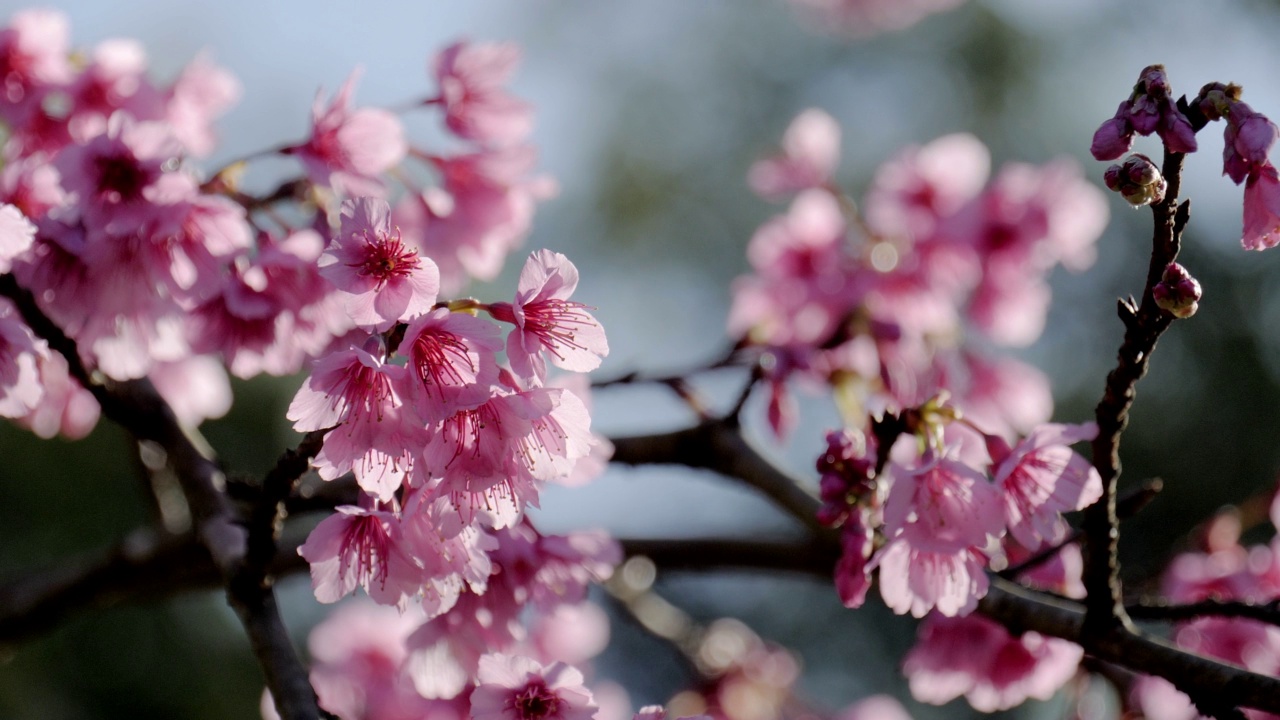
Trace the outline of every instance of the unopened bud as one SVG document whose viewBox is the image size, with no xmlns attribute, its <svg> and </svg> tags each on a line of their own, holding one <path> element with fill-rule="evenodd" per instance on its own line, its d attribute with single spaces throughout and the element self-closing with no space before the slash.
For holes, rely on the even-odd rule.
<svg viewBox="0 0 1280 720">
<path fill-rule="evenodd" d="M 1196 313 L 1202 294 L 1201 285 L 1179 263 L 1170 263 L 1166 268 L 1159 283 L 1153 289 L 1153 296 L 1157 306 L 1167 311 L 1178 318 L 1188 318 Z"/>
<path fill-rule="evenodd" d="M 1123 164 L 1112 165 L 1104 172 L 1104 181 L 1108 188 L 1122 195 L 1126 201 L 1136 208 L 1162 201 L 1168 185 L 1154 162 L 1144 155 L 1136 154 L 1127 158 Z"/>
<path fill-rule="evenodd" d="M 1214 82 L 1204 85 L 1193 103 L 1197 106 L 1206 119 L 1212 121 L 1218 120 L 1227 114 L 1230 105 L 1240 99 L 1242 89 L 1239 85 Z"/>
</svg>

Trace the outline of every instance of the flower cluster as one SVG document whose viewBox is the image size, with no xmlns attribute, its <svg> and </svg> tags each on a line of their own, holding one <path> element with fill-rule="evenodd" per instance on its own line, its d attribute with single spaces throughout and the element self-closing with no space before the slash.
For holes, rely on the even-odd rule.
<svg viewBox="0 0 1280 720">
<path fill-rule="evenodd" d="M 958 407 L 993 433 L 1025 432 L 1049 418 L 1051 402 L 1046 380 L 1035 370 L 1011 358 L 991 355 L 978 346 L 1026 346 L 1042 334 L 1050 295 L 1046 274 L 1059 264 L 1080 270 L 1093 262 L 1093 245 L 1107 221 L 1107 206 L 1100 191 L 1083 181 L 1073 163 L 1060 161 L 1041 167 L 1010 163 L 990 181 L 988 151 L 971 135 L 952 135 L 904 152 L 880 168 L 859 212 L 832 180 L 839 150 L 838 125 L 819 110 L 803 112 L 787 132 L 781 155 L 760 161 L 751 171 L 752 186 L 768 199 L 795 195 L 787 213 L 766 222 L 751 240 L 747 254 L 754 272 L 736 281 L 728 330 L 761 358 L 771 394 L 770 419 L 779 435 L 789 427 L 791 379 L 813 381 L 833 389 L 849 425 L 861 428 L 867 414 L 918 406 L 945 389 Z"/>
<path fill-rule="evenodd" d="M 240 95 L 236 78 L 201 56 L 168 85 L 150 78 L 143 49 L 132 41 L 108 40 L 72 62 L 66 18 L 53 11 L 19 12 L 0 33 L 0 114 L 5 140 L 0 178 L 0 272 L 10 272 L 75 343 L 86 371 L 119 380 L 149 377 L 188 426 L 225 412 L 231 398 L 226 368 L 239 377 L 311 371 L 286 412 L 297 431 L 324 433 L 314 467 L 324 480 L 353 476 L 360 498 L 318 523 L 299 551 L 310 564 L 316 598 L 332 603 L 360 587 L 391 612 L 353 608 L 335 615 L 332 627 L 364 628 L 359 639 L 322 626 L 313 641 L 321 706 L 343 717 L 412 718 L 448 706 L 478 717 L 502 717 L 515 701 L 521 718 L 586 718 L 595 706 L 569 662 L 591 657 L 544 628 L 599 612 L 584 604 L 587 584 L 608 577 L 621 554 L 604 534 L 542 535 L 525 515 L 546 482 L 581 484 L 599 469 L 607 447 L 591 433 L 584 383 L 549 370 L 592 371 L 609 351 L 604 332 L 585 304 L 572 298 L 579 274 L 567 257 L 545 249 L 529 255 L 510 301 L 448 300 L 474 279 L 492 280 L 526 233 L 536 202 L 555 190 L 550 181 L 533 175 L 532 108 L 505 89 L 520 59 L 515 46 L 458 42 L 428 63 L 436 87 L 407 110 L 438 113 L 454 147 L 428 150 L 413 143 L 395 111 L 356 106 L 354 73 L 331 98 L 317 94 L 308 136 L 271 152 L 296 160 L 296 176 L 261 194 L 241 185 L 252 157 L 206 177 L 195 162 L 217 146 L 212 124 Z M 84 435 L 98 419 L 96 403 L 7 303 L 0 303 L 0 412 L 44 434 Z M 414 675 L 425 663 L 447 671 Z M 390 177 L 408 192 L 393 196 Z"/>
</svg>

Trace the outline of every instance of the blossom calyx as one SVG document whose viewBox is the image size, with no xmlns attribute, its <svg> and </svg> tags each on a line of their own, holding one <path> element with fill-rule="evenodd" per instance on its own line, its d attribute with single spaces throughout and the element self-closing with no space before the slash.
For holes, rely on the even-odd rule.
<svg viewBox="0 0 1280 720">
<path fill-rule="evenodd" d="M 1127 158 L 1124 163 L 1111 165 L 1104 174 L 1104 181 L 1108 188 L 1120 194 L 1131 205 L 1136 208 L 1162 201 L 1168 184 L 1152 160 L 1144 155 L 1135 154 Z"/>
<path fill-rule="evenodd" d="M 1157 306 L 1169 312 L 1177 318 L 1188 318 L 1196 313 L 1202 294 L 1201 285 L 1179 263 L 1170 263 L 1166 268 L 1160 281 L 1153 289 L 1153 296 Z"/>
</svg>

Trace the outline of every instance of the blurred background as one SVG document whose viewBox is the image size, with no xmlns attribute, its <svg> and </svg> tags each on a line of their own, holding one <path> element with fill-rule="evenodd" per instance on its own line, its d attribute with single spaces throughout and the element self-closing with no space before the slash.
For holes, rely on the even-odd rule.
<svg viewBox="0 0 1280 720">
<path fill-rule="evenodd" d="M 857 198 L 877 166 L 901 147 L 957 131 L 971 131 L 991 148 L 995 163 L 1074 157 L 1099 186 L 1104 165 L 1088 157 L 1089 139 L 1149 63 L 1164 63 L 1176 92 L 1192 94 L 1207 81 L 1237 82 L 1254 109 L 1280 117 L 1280 3 L 1257 0 L 1043 0 L 975 0 L 900 32 L 860 40 L 812 32 L 783 0 L 443 1 L 349 3 L 332 0 L 198 3 L 64 1 L 77 48 L 113 37 L 135 37 L 147 47 L 156 77 L 168 79 L 203 49 L 243 83 L 242 101 L 220 124 L 222 144 L 205 168 L 305 135 L 315 90 L 336 88 L 353 68 L 363 67 L 357 103 L 392 106 L 432 91 L 426 67 L 433 53 L 457 37 L 515 41 L 526 55 L 513 90 L 536 105 L 541 167 L 561 185 L 559 197 L 540 206 L 526 249 L 545 247 L 569 254 L 584 278 L 576 297 L 597 307 L 612 348 L 599 377 L 680 370 L 718 357 L 729 343 L 723 331 L 731 280 L 747 269 L 743 248 L 760 222 L 783 210 L 754 198 L 743 180 L 751 161 L 774 148 L 790 119 L 807 106 L 825 108 L 844 128 L 840 181 Z M 1123 449 L 1125 487 L 1159 476 L 1166 490 L 1121 536 L 1124 572 L 1134 586 L 1151 581 L 1194 526 L 1219 507 L 1271 491 L 1280 461 L 1280 250 L 1249 254 L 1240 249 L 1241 190 L 1220 176 L 1221 131 L 1217 125 L 1200 135 L 1201 151 L 1189 158 L 1183 187 L 1194 213 L 1182 260 L 1205 288 L 1200 313 L 1167 335 L 1142 386 Z M 219 593 L 207 593 L 81 615 L 43 638 L 0 652 L 0 718 L 256 718 L 261 679 L 238 624 Z M 895 694 L 917 718 L 964 718 L 972 712 L 962 700 L 940 709 L 912 703 L 897 668 L 913 639 L 914 621 L 892 616 L 875 599 L 857 613 L 842 608 L 829 584 L 789 578 L 721 574 L 658 578 L 658 591 L 701 621 L 733 616 L 798 653 L 804 666 L 798 692 L 817 708 L 836 709 L 876 691 Z M 107 423 L 78 443 L 42 442 L 12 427 L 0 430 L 0 573 L 8 575 L 114 542 L 148 518 L 126 436 Z M 613 469 L 593 486 L 546 493 L 539 523 L 545 531 L 604 526 L 622 537 L 787 535 L 794 526 L 764 502 L 711 476 L 671 469 Z M 1057 274 L 1049 330 L 1023 357 L 1052 376 L 1061 422 L 1088 420 L 1121 337 L 1114 298 L 1140 291 L 1150 236 L 1149 217 L 1110 197 L 1113 221 L 1099 244 L 1099 263 L 1084 275 Z M 204 430 L 224 460 L 239 471 L 260 475 L 295 438 L 283 416 L 300 378 L 236 383 L 236 408 Z M 620 622 L 596 672 L 626 686 L 634 706 L 665 701 L 686 681 L 670 650 Z M 613 435 L 675 429 L 694 421 L 687 409 L 662 388 L 622 388 L 596 394 L 596 429 Z M 778 445 L 754 421 L 747 430 L 777 461 L 817 482 L 810 467 L 837 417 L 827 400 L 812 397 L 788 446 Z M 303 577 L 282 583 L 282 606 L 299 642 L 324 613 Z M 1030 703 L 1006 717 L 1065 718 L 1064 702 Z M 484 300 L 510 296 L 518 261 L 499 281 L 473 291 Z M 719 375 L 700 387 L 727 403 L 742 378 Z M 249 186 L 267 188 L 290 166 L 254 165 Z M 1139 138 L 1137 150 L 1157 154 L 1155 141 Z M 23 6 L 5 1 L 0 17 Z"/>
</svg>

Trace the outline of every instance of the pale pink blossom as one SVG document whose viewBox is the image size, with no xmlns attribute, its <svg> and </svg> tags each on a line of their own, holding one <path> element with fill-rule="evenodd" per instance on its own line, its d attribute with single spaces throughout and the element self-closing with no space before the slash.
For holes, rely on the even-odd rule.
<svg viewBox="0 0 1280 720">
<path fill-rule="evenodd" d="M 537 157 L 533 146 L 522 145 L 447 157 L 430 157 L 442 177 L 442 186 L 407 195 L 397 206 L 393 219 L 407 237 L 415 239 L 425 253 L 435 260 L 440 269 L 443 294 L 456 294 L 473 279 L 491 281 L 498 275 L 508 254 L 518 246 L 529 231 L 536 203 L 556 194 L 555 182 L 546 176 L 532 176 Z"/>
<path fill-rule="evenodd" d="M 80 143 L 101 133 L 112 115 L 121 111 L 140 121 L 160 120 L 163 115 L 163 96 L 153 85 L 147 76 L 148 61 L 145 49 L 141 43 L 133 39 L 114 38 L 103 41 L 93 48 L 88 66 L 83 69 L 67 89 L 72 107 L 67 123 L 70 135 Z"/>
<path fill-rule="evenodd" d="M 576 604 L 561 604 L 546 614 L 540 615 L 531 623 L 530 643 L 537 651 L 537 657 L 545 662 L 559 660 L 571 665 L 584 663 L 603 652 L 608 644 L 610 623 L 608 616 L 600 606 L 589 601 Z"/>
<path fill-rule="evenodd" d="M 191 155 L 205 157 L 212 153 L 216 145 L 216 138 L 212 129 L 213 120 L 224 113 L 239 100 L 241 92 L 240 83 L 229 71 L 214 64 L 207 53 L 201 53 L 184 68 L 167 93 L 166 117 L 176 137 Z"/>
<path fill-rule="evenodd" d="M 12 260 L 17 256 L 27 251 L 34 243 L 36 228 L 23 214 L 16 206 L 7 204 L 0 204 L 0 273 L 8 272 L 12 266 Z"/>
<path fill-rule="evenodd" d="M 507 146 L 519 143 L 527 137 L 532 127 L 532 109 L 527 103 L 507 93 L 505 88 L 520 61 L 519 46 L 503 43 L 470 43 L 463 41 L 450 45 L 438 54 L 433 63 L 433 72 L 441 89 L 438 101 L 445 111 L 445 125 L 461 138 L 486 145 Z"/>
<path fill-rule="evenodd" d="M 368 510 L 352 506 L 338 506 L 334 513 L 320 522 L 297 551 L 310 565 L 313 589 L 318 601 L 331 604 L 362 586 L 370 597 L 381 604 L 405 607 L 409 598 L 416 596 L 422 586 L 423 572 L 404 548 L 398 520 L 391 512 Z"/>
<path fill-rule="evenodd" d="M 989 150 L 975 137 L 968 134 L 954 134 L 939 138 L 923 146 L 906 148 L 877 170 L 865 203 L 866 220 L 877 233 L 891 237 L 904 237 L 908 242 L 923 240 L 933 235 L 941 221 L 957 212 L 962 206 L 980 193 L 989 176 L 991 163 Z"/>
<path fill-rule="evenodd" d="M 578 285 L 578 270 L 564 255 L 543 249 L 531 255 L 521 272 L 514 303 L 494 303 L 489 311 L 496 319 L 513 323 L 516 327 L 507 337 L 507 355 L 513 371 L 522 378 L 540 383 L 546 379 L 545 352 L 556 367 L 577 372 L 588 372 L 597 368 L 608 353 L 608 344 L 602 325 L 590 314 L 588 305 L 569 299 Z"/>
<path fill-rule="evenodd" d="M 65 13 L 48 9 L 28 9 L 14 13 L 6 27 L 0 30 L 0 100 L 0 117 L 15 124 L 23 123 L 27 112 L 37 107 L 41 99 L 50 89 L 64 85 L 71 80 L 73 71 L 69 58 L 69 26 Z"/>
<path fill-rule="evenodd" d="M 400 410 L 402 403 L 395 388 L 403 383 L 405 368 L 385 363 L 364 349 L 352 347 L 321 358 L 290 404 L 286 417 L 294 422 L 294 429 L 302 432 L 329 429 L 314 463 L 322 479 L 331 480 L 351 470 L 363 489 L 384 501 L 390 500 L 413 467 L 413 448 L 420 447 L 422 431 L 406 420 Z"/>
<path fill-rule="evenodd" d="M 946 458 L 937 458 L 913 469 L 892 465 L 893 484 L 884 507 L 884 526 L 886 535 L 891 538 L 909 525 L 915 526 L 935 544 L 949 543 L 961 547 L 985 545 L 988 539 L 1003 535 L 1004 523 L 999 492 L 982 473 L 960 462 Z"/>
<path fill-rule="evenodd" d="M 591 720 L 596 708 L 591 692 L 584 687 L 584 678 L 578 670 L 561 662 L 556 662 L 545 666 L 527 657 L 490 654 L 481 658 L 477 675 L 478 685 L 471 695 L 471 716 L 473 720 Z"/>
<path fill-rule="evenodd" d="M 400 162 L 408 151 L 401 121 L 389 111 L 372 108 L 352 109 L 352 96 L 359 73 L 353 71 L 326 107 L 322 92 L 317 94 L 312 111 L 312 134 L 306 143 L 289 149 L 289 153 L 297 155 L 302 162 L 311 181 L 350 196 L 382 196 L 383 186 L 377 176 Z"/>
<path fill-rule="evenodd" d="M 1083 655 L 1083 648 L 1072 643 L 1029 631 L 1015 638 L 1002 626 L 982 616 L 950 617 L 935 614 L 929 616 L 919 627 L 917 643 L 904 659 L 903 671 L 909 682 L 912 694 L 919 701 L 940 705 L 962 695 L 980 712 L 992 712 L 1017 706 L 1029 698 L 1047 700 L 1075 675 Z"/>
<path fill-rule="evenodd" d="M 879 569 L 878 578 L 882 597 L 886 605 L 897 614 L 911 613 L 916 618 L 922 617 L 934 609 L 946 616 L 967 615 L 976 608 L 978 600 L 986 595 L 989 585 L 986 573 L 986 559 L 977 547 L 958 547 L 951 543 L 933 543 L 926 533 L 914 526 L 909 527 L 879 550 L 871 559 L 867 569 Z"/>
<path fill-rule="evenodd" d="M 171 362 L 157 363 L 149 374 L 150 379 L 182 425 L 192 427 L 200 425 L 204 420 L 220 418 L 230 410 L 233 398 L 228 375 L 222 364 L 211 356 L 198 355 Z"/>
<path fill-rule="evenodd" d="M 427 423 L 437 423 L 460 411 L 477 407 L 490 398 L 492 385 L 498 381 L 497 353 L 502 347 L 499 328 L 493 323 L 465 313 L 455 313 L 446 308 L 440 308 L 424 314 L 409 322 L 398 350 L 406 359 L 405 395 L 419 416 Z"/>
<path fill-rule="evenodd" d="M 830 115 L 821 109 L 811 108 L 798 115 L 788 127 L 783 137 L 781 151 L 778 155 L 757 161 L 749 171 L 748 182 L 754 192 L 764 198 L 776 200 L 805 189 L 822 187 L 830 182 L 840 154 L 840 127 Z"/>
<path fill-rule="evenodd" d="M 1036 547 L 1043 541 L 1057 540 L 1061 513 L 1083 509 L 1097 500 L 1102 494 L 1101 478 L 1090 462 L 1070 448 L 1072 444 L 1097 437 L 1098 428 L 1094 422 L 1080 425 L 1047 424 L 1039 427 L 1009 450 L 1000 438 L 989 437 L 988 447 L 992 448 L 993 480 L 1003 493 L 1004 516 L 1009 532 L 1026 547 Z"/>
<path fill-rule="evenodd" d="M 426 313 L 435 304 L 439 287 L 439 273 L 434 263 L 401 238 L 399 231 L 390 225 L 390 206 L 383 200 L 364 197 L 343 201 L 340 228 L 319 264 L 321 274 L 345 295 L 348 312 L 356 325 L 383 332 L 396 322 Z"/>
<path fill-rule="evenodd" d="M 792 4 L 815 29 L 825 32 L 843 34 L 859 38 L 906 29 L 932 14 L 949 10 L 961 4 L 965 0 L 791 0 Z"/>
<path fill-rule="evenodd" d="M 14 419 L 15 423 L 27 428 L 40 437 L 48 439 L 60 434 L 70 440 L 78 440 L 88 435 L 95 427 L 100 415 L 100 407 L 93 395 L 69 375 L 66 359 L 59 353 L 47 351 L 38 352 L 39 385 L 43 390 L 43 396 L 27 414 Z"/>
</svg>

